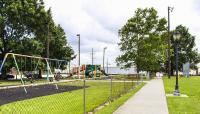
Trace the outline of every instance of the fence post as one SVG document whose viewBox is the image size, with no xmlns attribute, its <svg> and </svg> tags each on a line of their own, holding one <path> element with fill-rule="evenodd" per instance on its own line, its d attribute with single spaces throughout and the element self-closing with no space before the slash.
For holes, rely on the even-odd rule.
<svg viewBox="0 0 200 114">
<path fill-rule="evenodd" d="M 137 86 L 139 83 L 139 72 L 137 75 Z"/>
<path fill-rule="evenodd" d="M 125 81 L 125 74 L 124 77 L 124 94 L 126 92 Z"/>
<path fill-rule="evenodd" d="M 84 77 L 83 81 L 84 79 L 84 83 L 83 87 L 84 86 L 83 88 L 83 92 L 84 96 L 83 94 L 84 100 L 84 114 L 86 114 L 86 97 L 85 84 L 86 82 Z"/>
<path fill-rule="evenodd" d="M 134 84 L 133 83 L 134 75 L 132 78 L 132 89 L 134 89 Z"/>
<path fill-rule="evenodd" d="M 141 75 L 141 83 L 143 83 L 143 77 L 145 76 Z"/>
</svg>

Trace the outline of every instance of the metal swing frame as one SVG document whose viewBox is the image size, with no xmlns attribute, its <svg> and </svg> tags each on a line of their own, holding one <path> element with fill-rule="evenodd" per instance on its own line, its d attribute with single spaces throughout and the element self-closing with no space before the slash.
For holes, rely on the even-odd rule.
<svg viewBox="0 0 200 114">
<path fill-rule="evenodd" d="M 22 57 L 26 57 L 31 58 L 39 59 L 37 64 L 35 68 L 34 67 L 34 71 L 37 69 L 39 61 L 41 60 L 45 60 L 46 61 L 47 75 L 47 81 L 49 81 L 49 75 L 53 75 L 53 74 L 49 65 L 49 61 L 58 61 L 56 62 L 60 63 L 58 67 L 58 69 L 59 69 L 63 61 L 64 62 L 69 62 L 66 60 L 62 60 L 56 59 L 46 58 L 34 56 L 26 55 L 11 53 L 6 53 L 6 55 L 5 55 L 2 63 L 0 67 L 0 72 L 2 75 L 2 70 L 5 63 L 9 55 L 11 55 L 14 61 L 15 66 L 19 75 L 20 75 L 20 80 L 22 84 L 23 88 L 26 94 L 27 92 L 27 91 L 25 87 L 25 84 L 23 79 L 22 74 L 20 71 L 16 58 L 16 56 Z M 56 83 L 55 86 L 56 84 L 56 89 L 58 89 L 58 87 Z M 57 73 L 56 74 L 57 76 Z"/>
</svg>

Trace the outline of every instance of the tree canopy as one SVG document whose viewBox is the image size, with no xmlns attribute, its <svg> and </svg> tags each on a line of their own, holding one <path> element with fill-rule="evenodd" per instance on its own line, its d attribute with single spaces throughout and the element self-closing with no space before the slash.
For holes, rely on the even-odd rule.
<svg viewBox="0 0 200 114">
<path fill-rule="evenodd" d="M 167 30 L 166 28 L 166 24 L 167 22 L 165 18 L 159 18 L 157 12 L 154 8 L 146 8 L 144 9 L 138 8 L 135 12 L 134 16 L 128 20 L 126 24 L 119 30 L 120 41 L 119 45 L 122 52 L 122 54 L 116 59 L 118 63 L 126 67 L 136 66 L 138 71 L 146 71 L 155 72 L 161 70 L 164 66 L 164 65 L 166 58 L 166 51 L 165 53 L 166 46 L 163 34 Z"/>
<path fill-rule="evenodd" d="M 179 66 L 178 66 L 180 71 L 182 71 L 182 67 L 184 63 L 189 62 L 191 64 L 191 68 L 196 68 L 196 64 L 200 62 L 200 54 L 199 56 L 198 51 L 195 47 L 195 36 L 194 36 L 190 33 L 188 28 L 182 25 L 180 25 L 176 27 L 174 31 L 172 31 L 172 33 L 174 32 L 178 32 L 180 35 L 180 40 L 178 41 L 178 45 L 179 61 Z M 172 73 L 174 68 L 175 70 L 175 55 L 174 51 L 175 45 L 176 45 L 174 41 L 173 36 L 171 37 L 172 45 L 171 47 L 173 51 L 172 52 L 171 58 L 172 64 Z"/>
<path fill-rule="evenodd" d="M 37 55 L 45 57 L 47 48 L 47 39 L 49 40 L 50 48 L 50 58 L 67 59 L 72 59 L 73 57 L 73 53 L 74 53 L 72 49 L 67 42 L 67 37 L 66 39 L 65 33 L 61 26 L 55 24 L 52 18 L 51 11 L 50 9 L 46 11 L 44 7 L 44 3 L 43 0 L 0 0 L 0 49 L 1 57 L 3 57 L 6 53 L 10 52 L 24 54 L 33 55 Z"/>
</svg>

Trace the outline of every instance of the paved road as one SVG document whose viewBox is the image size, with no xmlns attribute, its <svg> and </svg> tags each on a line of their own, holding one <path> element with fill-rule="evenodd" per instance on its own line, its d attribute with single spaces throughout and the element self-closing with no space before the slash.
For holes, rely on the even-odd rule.
<svg viewBox="0 0 200 114">
<path fill-rule="evenodd" d="M 150 81 L 138 92 L 123 105 L 116 110 L 113 114 L 168 114 L 168 110 L 167 105 L 164 88 L 162 79 L 154 79 Z"/>
</svg>

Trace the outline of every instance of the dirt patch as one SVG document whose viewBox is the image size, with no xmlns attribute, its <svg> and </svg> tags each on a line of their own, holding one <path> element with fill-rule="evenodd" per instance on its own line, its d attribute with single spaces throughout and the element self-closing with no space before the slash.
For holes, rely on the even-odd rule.
<svg viewBox="0 0 200 114">
<path fill-rule="evenodd" d="M 58 89 L 56 89 L 56 86 L 52 84 L 50 86 L 50 84 L 48 85 L 43 85 L 30 87 L 26 87 L 28 93 L 26 94 L 24 91 L 23 87 L 8 89 L 6 89 L 0 90 L 0 105 L 2 105 L 13 102 L 29 99 L 43 96 L 56 94 L 59 93 L 65 92 L 69 92 L 74 90 L 83 89 L 83 86 L 72 86 L 62 85 L 58 85 Z"/>
</svg>

